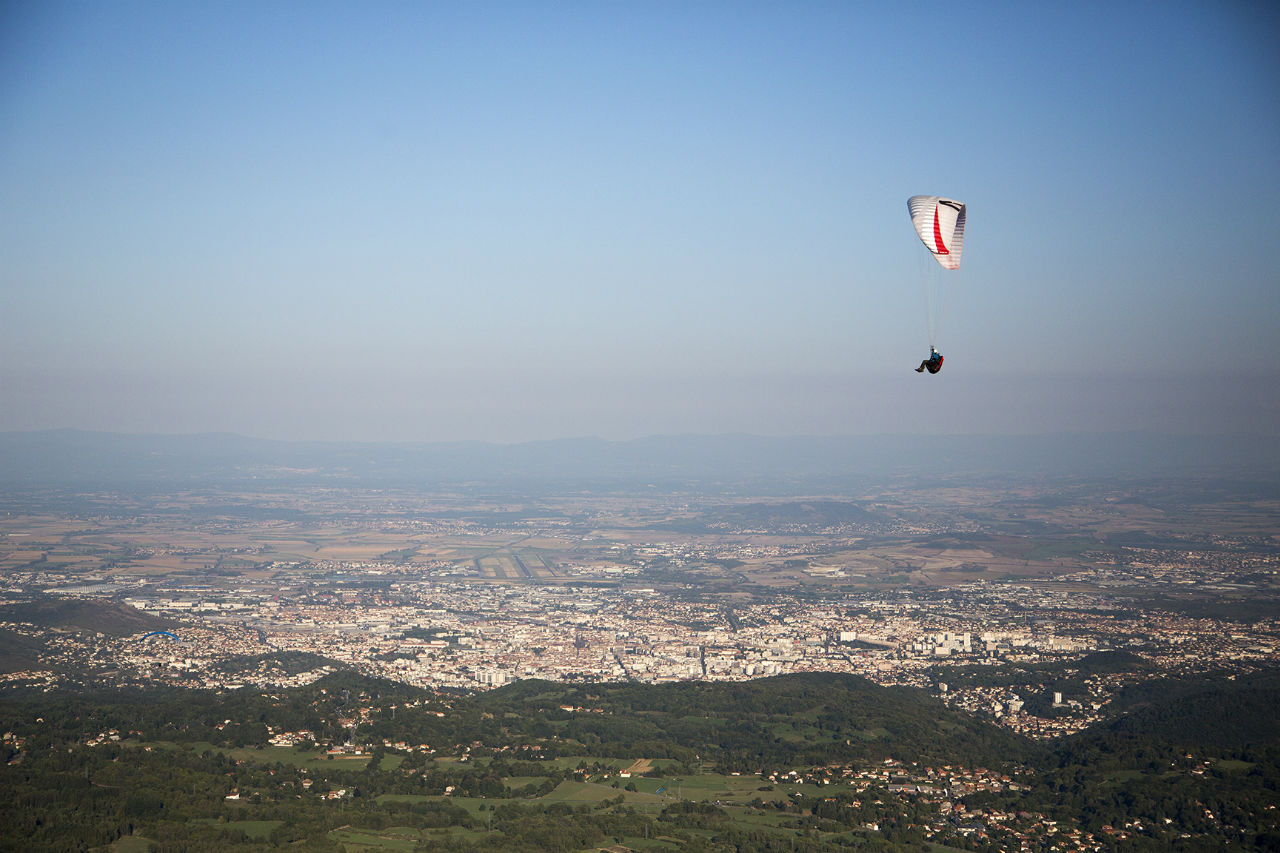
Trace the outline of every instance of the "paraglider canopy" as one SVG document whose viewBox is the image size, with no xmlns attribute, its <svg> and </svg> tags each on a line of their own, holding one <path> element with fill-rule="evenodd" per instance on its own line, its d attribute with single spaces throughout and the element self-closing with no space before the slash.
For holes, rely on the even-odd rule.
<svg viewBox="0 0 1280 853">
<path fill-rule="evenodd" d="M 922 242 L 942 267 L 949 270 L 959 269 L 963 242 L 966 214 L 966 205 L 958 201 L 937 196 L 916 195 L 908 199 L 908 206 L 913 225 Z"/>
</svg>

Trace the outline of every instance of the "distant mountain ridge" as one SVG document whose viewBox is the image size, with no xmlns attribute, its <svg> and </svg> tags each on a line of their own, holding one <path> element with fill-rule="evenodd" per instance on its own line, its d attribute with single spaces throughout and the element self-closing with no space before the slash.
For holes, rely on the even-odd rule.
<svg viewBox="0 0 1280 853">
<path fill-rule="evenodd" d="M 109 486 L 192 487 L 326 484 L 381 487 L 506 484 L 552 484 L 588 487 L 718 485 L 726 487 L 794 484 L 841 484 L 872 476 L 915 475 L 979 476 L 992 474 L 1099 475 L 1243 474 L 1266 480 L 1280 472 L 1280 451 L 1272 442 L 1252 441 L 1236 436 L 1159 436 L 1143 434 L 1028 436 L 821 436 L 769 437 L 740 434 L 659 436 L 624 441 L 578 438 L 504 445 L 472 441 L 426 443 L 281 441 L 221 433 L 178 435 L 123 434 L 69 430 L 0 433 L 0 485 L 11 487 Z"/>
</svg>

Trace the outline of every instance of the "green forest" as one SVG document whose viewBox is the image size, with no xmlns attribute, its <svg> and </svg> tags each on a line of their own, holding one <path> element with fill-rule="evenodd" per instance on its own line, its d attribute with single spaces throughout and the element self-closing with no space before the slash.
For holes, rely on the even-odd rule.
<svg viewBox="0 0 1280 853">
<path fill-rule="evenodd" d="M 298 689 L 203 692 L 161 689 L 3 694 L 0 709 L 4 765 L 0 770 L 0 850 L 302 850 L 552 851 L 629 850 L 749 851 L 1097 849 L 1118 851 L 1280 849 L 1280 673 L 1142 684 L 1117 697 L 1118 714 L 1074 737 L 1038 743 L 944 706 L 919 689 L 881 687 L 853 675 L 790 675 L 738 683 L 568 685 L 530 680 L 478 695 L 444 694 L 340 672 Z"/>
</svg>

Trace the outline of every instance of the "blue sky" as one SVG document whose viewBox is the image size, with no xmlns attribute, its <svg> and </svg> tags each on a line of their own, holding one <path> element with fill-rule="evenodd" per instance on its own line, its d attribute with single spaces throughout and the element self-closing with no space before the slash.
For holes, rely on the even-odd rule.
<svg viewBox="0 0 1280 853">
<path fill-rule="evenodd" d="M 519 441 L 585 435 L 619 439 L 662 433 L 854 434 L 1150 431 L 1280 433 L 1280 367 L 1271 356 L 1280 319 L 1271 213 L 1280 183 L 1280 14 L 1268 3 L 255 3 L 11 2 L 0 8 L 0 431 L 65 427 L 133 432 L 231 431 L 272 438 Z M 937 377 L 911 372 L 928 349 L 924 286 L 934 274 L 906 216 L 908 195 L 944 194 L 969 204 L 964 265 L 947 279 L 948 307 L 937 339 L 948 365 Z"/>
</svg>

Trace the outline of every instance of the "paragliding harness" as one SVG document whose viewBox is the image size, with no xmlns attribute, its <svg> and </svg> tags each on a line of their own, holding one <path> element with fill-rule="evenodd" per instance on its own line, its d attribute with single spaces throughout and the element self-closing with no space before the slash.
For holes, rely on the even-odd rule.
<svg viewBox="0 0 1280 853">
<path fill-rule="evenodd" d="M 922 361 L 920 366 L 916 368 L 916 372 L 922 372 L 926 370 L 931 374 L 935 374 L 939 372 L 943 363 L 943 356 L 935 349 L 931 349 L 931 356 L 926 360 Z"/>
</svg>

